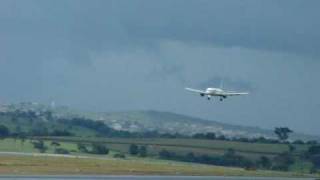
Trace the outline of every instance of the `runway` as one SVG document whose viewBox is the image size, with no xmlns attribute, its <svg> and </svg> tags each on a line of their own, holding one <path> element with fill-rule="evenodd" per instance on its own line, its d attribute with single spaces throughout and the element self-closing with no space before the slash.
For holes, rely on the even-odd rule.
<svg viewBox="0 0 320 180">
<path fill-rule="evenodd" d="M 29 180 L 40 180 L 38 179 L 47 180 L 62 180 L 60 179 L 74 180 L 78 179 L 85 180 L 89 179 L 92 180 L 316 180 L 316 178 L 298 178 L 268 177 L 236 177 L 238 176 L 233 177 L 213 176 L 106 176 L 84 175 L 74 175 L 76 176 L 68 175 L 58 175 L 46 176 L 48 175 L 40 176 L 29 176 L 1 175 L 0 179 Z"/>
</svg>

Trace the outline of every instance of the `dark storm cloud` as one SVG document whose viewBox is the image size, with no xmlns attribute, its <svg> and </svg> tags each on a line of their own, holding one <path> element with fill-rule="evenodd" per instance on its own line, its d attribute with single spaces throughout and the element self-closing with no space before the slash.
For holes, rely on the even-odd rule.
<svg viewBox="0 0 320 180">
<path fill-rule="evenodd" d="M 191 1 L 174 0 L 154 1 L 143 0 L 133 1 L 56 1 L 32 1 L 3 1 L 1 8 L 1 27 L 5 35 L 15 36 L 17 42 L 26 41 L 21 46 L 27 45 L 30 41 L 38 45 L 37 48 L 55 50 L 54 53 L 62 53 L 76 59 L 86 58 L 86 50 L 90 49 L 119 48 L 137 44 L 150 46 L 155 39 L 167 39 L 198 43 L 206 43 L 229 47 L 237 46 L 251 48 L 292 52 L 319 56 L 320 38 L 317 34 L 320 30 L 319 13 L 318 9 L 320 2 L 315 0 L 305 1 L 294 0 L 290 1 L 253 1 L 249 0 L 239 1 L 213 1 L 209 0 Z M 19 31 L 22 27 L 25 31 Z"/>
<path fill-rule="evenodd" d="M 191 1 L 169 1 L 122 1 L 116 6 L 123 15 L 119 18 L 129 31 L 129 35 L 141 38 L 162 38 L 173 39 L 182 41 L 203 42 L 230 47 L 235 46 L 271 50 L 286 51 L 298 53 L 303 53 L 311 55 L 319 55 L 320 41 L 318 34 L 320 27 L 320 22 L 317 21 L 319 14 L 318 9 L 320 1 L 260 1 L 262 0 L 254 1 L 249 0 L 239 1 L 213 1 L 209 0 Z"/>
</svg>

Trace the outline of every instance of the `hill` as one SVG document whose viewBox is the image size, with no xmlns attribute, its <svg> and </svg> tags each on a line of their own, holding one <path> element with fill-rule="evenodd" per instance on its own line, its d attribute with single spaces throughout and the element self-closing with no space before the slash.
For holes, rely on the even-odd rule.
<svg viewBox="0 0 320 180">
<path fill-rule="evenodd" d="M 138 111 L 116 112 L 101 113 L 95 112 L 85 112 L 65 107 L 55 107 L 34 103 L 22 103 L 18 104 L 4 105 L 0 106 L 0 111 L 13 111 L 17 110 L 26 111 L 31 110 L 37 112 L 49 111 L 53 112 L 53 115 L 59 117 L 83 117 L 100 121 L 102 121 L 113 129 L 134 132 L 157 131 L 161 133 L 168 133 L 172 134 L 177 133 L 185 135 L 190 135 L 198 133 L 214 132 L 217 135 L 223 135 L 227 137 L 258 137 L 275 138 L 273 131 L 256 127 L 252 127 L 228 124 L 210 120 L 206 120 L 199 118 L 182 115 L 169 112 L 163 112 L 148 110 L 150 111 Z M 320 138 L 316 136 L 301 134 L 303 133 L 294 133 L 290 135 L 291 139 L 314 140 L 319 140 Z"/>
</svg>

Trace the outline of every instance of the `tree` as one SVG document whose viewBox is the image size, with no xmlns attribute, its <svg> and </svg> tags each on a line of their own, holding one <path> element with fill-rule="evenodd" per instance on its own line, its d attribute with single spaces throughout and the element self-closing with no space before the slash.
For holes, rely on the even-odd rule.
<svg viewBox="0 0 320 180">
<path fill-rule="evenodd" d="M 139 156 L 142 157 L 146 157 L 147 155 L 147 147 L 145 146 L 141 146 L 139 149 Z"/>
<path fill-rule="evenodd" d="M 288 146 L 290 154 L 291 153 L 296 150 L 296 147 L 290 144 Z"/>
<path fill-rule="evenodd" d="M 295 142 L 294 140 L 292 144 L 304 144 L 304 141 L 300 140 L 295 140 Z"/>
<path fill-rule="evenodd" d="M 175 157 L 177 155 L 173 152 L 170 152 L 165 149 L 161 150 L 159 153 L 159 157 L 165 159 L 170 159 Z"/>
<path fill-rule="evenodd" d="M 97 143 L 93 143 L 92 145 L 92 149 L 91 153 L 96 154 L 107 154 L 109 153 L 109 149 L 104 145 L 99 144 Z"/>
<path fill-rule="evenodd" d="M 48 135 L 53 136 L 71 136 L 74 135 L 70 132 L 66 130 L 56 130 L 58 129 L 54 130 Z"/>
<path fill-rule="evenodd" d="M 319 143 L 315 140 L 312 140 L 305 142 L 310 145 L 315 145 Z"/>
<path fill-rule="evenodd" d="M 8 128 L 4 125 L 0 125 L 0 138 L 4 138 L 10 135 L 10 132 Z"/>
<path fill-rule="evenodd" d="M 51 146 L 57 146 L 55 147 L 60 146 L 60 143 L 56 141 L 52 141 L 51 144 Z"/>
<path fill-rule="evenodd" d="M 288 139 L 289 135 L 289 133 L 292 133 L 293 131 L 286 127 L 277 127 L 279 128 L 275 128 L 274 133 L 278 136 L 279 140 L 284 141 Z"/>
<path fill-rule="evenodd" d="M 47 148 L 42 140 L 38 140 L 40 141 L 36 141 L 32 142 L 34 147 L 35 148 L 39 150 L 39 152 L 43 153 L 46 152 Z"/>
<path fill-rule="evenodd" d="M 224 154 L 225 157 L 234 157 L 235 155 L 235 150 L 232 148 L 231 148 L 227 149 L 227 150 Z"/>
<path fill-rule="evenodd" d="M 20 137 L 21 143 L 22 147 L 23 146 L 25 141 L 27 137 L 27 136 L 25 132 L 21 132 L 17 134 L 18 136 L 19 139 Z"/>
<path fill-rule="evenodd" d="M 195 161 L 196 159 L 196 158 L 193 152 L 189 152 L 186 156 L 185 159 L 186 157 L 186 161 L 191 162 Z"/>
<path fill-rule="evenodd" d="M 289 166 L 293 164 L 295 162 L 294 160 L 294 156 L 291 154 L 287 152 L 283 152 L 285 153 L 282 153 L 278 155 L 274 158 L 274 161 L 275 165 L 273 167 L 274 170 L 277 170 L 288 171 Z"/>
<path fill-rule="evenodd" d="M 46 119 L 46 120 L 51 121 L 53 120 L 53 113 L 50 111 L 46 111 L 44 112 L 43 113 L 43 114 Z"/>
<path fill-rule="evenodd" d="M 311 162 L 313 163 L 314 167 L 319 168 L 320 168 L 320 154 L 316 155 L 314 155 L 310 157 Z"/>
<path fill-rule="evenodd" d="M 37 122 L 33 124 L 30 133 L 33 136 L 48 136 L 48 129 L 45 123 L 43 122 Z"/>
<path fill-rule="evenodd" d="M 221 135 L 216 138 L 219 140 L 227 140 L 227 138 L 223 135 Z"/>
<path fill-rule="evenodd" d="M 192 138 L 199 139 L 205 139 L 205 134 L 199 133 L 197 133 L 193 135 Z"/>
<path fill-rule="evenodd" d="M 55 148 L 54 153 L 59 154 L 69 154 L 70 153 L 67 149 L 61 148 Z"/>
<path fill-rule="evenodd" d="M 138 146 L 134 144 L 131 144 L 129 148 L 129 153 L 132 155 L 137 155 L 139 151 Z"/>
<path fill-rule="evenodd" d="M 121 153 L 117 153 L 112 156 L 115 158 L 120 158 L 124 159 L 126 157 L 125 154 Z"/>
<path fill-rule="evenodd" d="M 319 168 L 320 166 L 320 145 L 315 145 L 311 146 L 308 150 L 306 154 L 307 158 L 312 162 L 315 167 Z"/>
<path fill-rule="evenodd" d="M 214 140 L 216 137 L 215 133 L 212 133 L 210 132 L 205 135 L 207 140 L 208 139 Z"/>
<path fill-rule="evenodd" d="M 270 168 L 272 164 L 269 158 L 265 156 L 262 156 L 258 162 L 262 168 L 269 169 Z"/>
<path fill-rule="evenodd" d="M 310 147 L 309 146 L 308 153 L 311 155 L 320 154 L 320 145 L 314 145 Z"/>
<path fill-rule="evenodd" d="M 88 153 L 88 150 L 86 146 L 84 145 L 86 144 L 79 143 L 78 142 L 77 147 L 79 151 L 80 152 L 84 153 Z"/>
</svg>

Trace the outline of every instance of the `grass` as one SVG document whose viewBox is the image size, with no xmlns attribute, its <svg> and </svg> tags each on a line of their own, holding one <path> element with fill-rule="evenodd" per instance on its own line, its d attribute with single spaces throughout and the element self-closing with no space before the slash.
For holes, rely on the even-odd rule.
<svg viewBox="0 0 320 180">
<path fill-rule="evenodd" d="M 125 139 L 119 140 L 120 144 L 115 144 L 119 139 L 104 139 L 108 146 L 112 151 L 107 155 L 96 155 L 86 154 L 78 152 L 76 143 L 69 140 L 64 142 L 59 140 L 60 147 L 69 150 L 72 154 L 82 156 L 87 158 L 70 158 L 42 156 L 24 156 L 4 155 L 0 156 L 0 174 L 15 174 L 20 175 L 27 174 L 31 175 L 38 174 L 93 174 L 150 175 L 196 175 L 241 176 L 283 176 L 287 177 L 302 176 L 308 176 L 302 173 L 308 173 L 308 170 L 300 170 L 311 165 L 306 162 L 297 162 L 292 168 L 292 173 L 271 171 L 247 171 L 241 168 L 231 168 L 182 162 L 170 161 L 151 158 L 142 158 L 126 155 L 126 159 L 118 159 L 112 158 L 115 153 L 119 152 L 127 152 L 129 144 L 134 143 L 143 143 L 141 139 Z M 0 139 L 0 152 L 21 152 L 38 153 L 38 150 L 34 149 L 30 140 L 23 141 L 10 139 Z M 186 153 L 193 151 L 200 153 L 224 153 L 218 150 L 180 147 L 176 146 L 154 145 L 148 145 L 148 152 L 155 154 L 163 148 L 181 153 Z M 51 145 L 52 140 L 47 140 L 43 140 L 48 149 L 46 153 L 54 153 L 54 146 Z M 164 139 L 154 140 L 154 144 L 164 143 Z M 208 143 L 207 146 L 213 146 Z M 149 138 L 148 142 L 152 142 Z M 67 140 L 65 137 L 63 140 Z"/>
<path fill-rule="evenodd" d="M 291 166 L 290 165 L 290 169 L 288 170 L 296 172 L 309 173 L 311 168 L 313 167 L 312 163 L 310 162 L 303 161 L 299 160 L 295 160 L 297 161 Z"/>
<path fill-rule="evenodd" d="M 190 163 L 182 163 L 169 161 L 159 160 L 154 161 L 141 159 L 131 159 L 127 160 L 111 159 L 81 158 L 50 157 L 30 157 L 0 156 L 0 174 L 29 175 L 40 175 L 73 174 L 71 175 L 80 174 L 91 174 L 100 175 L 104 174 L 109 175 L 204 175 L 227 176 L 266 176 L 289 177 L 306 177 L 309 175 L 291 173 L 268 171 L 247 171 L 241 168 L 228 168 L 216 166 L 194 164 Z"/>
<path fill-rule="evenodd" d="M 16 140 L 9 138 L 10 139 L 6 138 L 8 139 L 1 139 L 0 142 L 0 151 L 3 152 L 36 152 L 29 140 L 27 140 L 24 142 L 23 142 L 20 140 Z"/>
<path fill-rule="evenodd" d="M 8 139 L 1 139 L 0 142 L 0 152 L 14 152 L 33 153 L 38 153 L 39 151 L 33 147 L 33 145 L 29 139 L 23 142 L 19 139 L 15 140 L 11 138 L 6 138 Z M 60 147 L 66 149 L 69 151 L 77 151 L 77 146 L 75 143 L 65 142 L 59 142 L 60 144 L 59 148 Z M 47 140 L 44 141 L 46 147 L 48 148 L 46 152 L 49 153 L 54 153 L 54 151 L 55 147 L 51 145 L 51 142 L 53 141 Z"/>
<path fill-rule="evenodd" d="M 67 150 L 73 154 L 85 154 L 78 152 L 77 143 L 82 142 L 90 143 L 95 142 L 106 144 L 111 151 L 117 152 L 128 153 L 130 144 L 145 145 L 147 146 L 148 154 L 150 156 L 157 156 L 161 150 L 165 149 L 172 152 L 182 155 L 192 152 L 196 155 L 223 155 L 228 148 L 232 148 L 236 150 L 237 154 L 241 155 L 252 160 L 256 160 L 263 156 L 267 156 L 271 158 L 278 154 L 288 150 L 288 146 L 283 144 L 270 144 L 248 143 L 236 142 L 213 140 L 176 139 L 160 139 L 162 138 L 150 139 L 146 138 L 144 139 L 122 138 L 90 138 L 68 137 L 61 138 L 62 137 L 48 137 L 44 139 L 44 143 L 48 148 L 46 152 L 49 153 L 54 153 L 55 147 L 51 145 L 51 141 L 57 141 L 61 144 L 59 147 Z M 33 153 L 39 151 L 33 148 L 33 145 L 30 140 L 26 140 L 23 144 L 20 139 L 16 140 L 9 138 L 0 140 L 0 151 L 15 152 L 29 152 Z M 296 153 L 307 147 L 308 146 L 298 144 Z"/>
<path fill-rule="evenodd" d="M 144 145 L 148 146 L 148 150 L 149 154 L 153 155 L 157 155 L 162 149 L 166 149 L 174 152 L 180 154 L 186 154 L 190 152 L 194 152 L 195 154 L 222 155 L 227 149 L 231 148 L 235 150 L 239 154 L 251 159 L 259 159 L 262 155 L 271 157 L 281 153 L 289 150 L 288 145 L 284 144 L 271 144 L 255 143 L 235 142 L 231 141 L 211 140 L 187 139 L 175 139 L 153 138 L 86 138 L 68 137 L 60 138 L 48 137 L 47 139 L 55 139 L 60 141 L 69 142 L 85 142 L 89 143 L 94 142 L 104 143 L 111 149 L 123 152 L 125 153 L 128 152 L 129 146 L 131 144 Z M 295 145 L 297 153 L 307 149 L 309 145 Z"/>
</svg>

